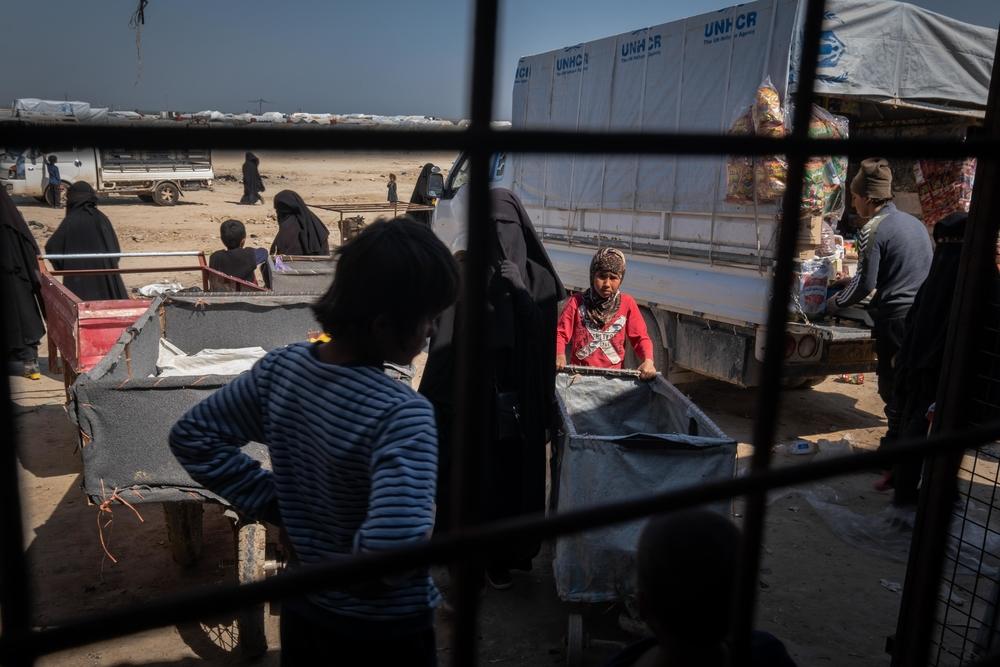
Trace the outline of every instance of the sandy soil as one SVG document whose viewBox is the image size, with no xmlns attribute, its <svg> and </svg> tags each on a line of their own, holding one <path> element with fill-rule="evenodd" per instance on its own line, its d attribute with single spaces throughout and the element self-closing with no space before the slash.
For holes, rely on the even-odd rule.
<svg viewBox="0 0 1000 667">
<path fill-rule="evenodd" d="M 175 566 L 169 556 L 162 510 L 154 505 L 139 505 L 140 518 L 122 506 L 114 507 L 112 525 L 103 529 L 107 546 L 118 562 L 111 562 L 99 543 L 101 513 L 82 496 L 77 436 L 64 411 L 61 375 L 49 374 L 39 382 L 11 378 L 19 429 L 19 468 L 26 514 L 25 536 L 32 572 L 36 624 L 49 627 L 66 619 L 234 578 L 233 531 L 220 509 L 209 505 L 205 513 L 204 554 L 200 562 L 187 570 Z M 883 641 L 894 629 L 900 596 L 879 582 L 903 582 L 904 563 L 850 546 L 830 529 L 828 505 L 817 511 L 809 498 L 836 496 L 835 505 L 861 518 L 878 514 L 889 498 L 871 491 L 874 472 L 822 483 L 803 490 L 773 493 L 770 499 L 764 561 L 760 576 L 758 626 L 782 637 L 800 665 L 887 665 Z M 241 153 L 216 153 L 217 184 L 214 191 L 189 193 L 177 207 L 161 208 L 131 198 L 102 201 L 125 250 L 216 250 L 218 223 L 231 216 L 245 221 L 253 244 L 268 246 L 277 228 L 269 199 L 282 188 L 296 189 L 308 203 L 382 201 L 388 172 L 398 174 L 400 196 L 407 199 L 420 166 L 427 161 L 449 167 L 453 154 L 402 154 L 296 155 L 261 152 L 261 172 L 266 178 L 268 206 L 239 207 Z M 563 662 L 567 606 L 555 596 L 547 546 L 532 573 L 516 576 L 514 589 L 504 593 L 490 591 L 484 596 L 480 650 L 483 664 L 548 665 Z M 803 456 L 776 453 L 777 466 L 876 446 L 885 426 L 872 375 L 860 387 L 830 380 L 810 390 L 788 392 L 783 397 L 778 442 L 801 438 L 820 443 L 819 453 Z M 40 662 L 45 665 L 187 664 L 225 664 L 235 641 L 232 619 L 206 619 L 205 623 L 171 627 L 53 654 Z M 748 460 L 757 393 L 706 380 L 682 387 L 722 429 L 741 442 L 741 462 Z M 618 610 L 597 605 L 587 610 L 588 633 L 598 639 L 627 640 L 614 626 Z M 17 203 L 43 243 L 61 218 L 60 213 L 25 199 Z M 128 278 L 129 286 L 180 278 L 193 285 L 196 279 L 173 272 L 165 260 L 163 272 Z M 277 665 L 277 615 L 268 615 L 269 654 L 253 664 Z M 438 635 L 442 664 L 449 664 L 450 631 L 442 617 Z M 597 641 L 588 651 L 588 664 L 599 664 L 613 649 Z M 334 230 L 337 215 L 317 211 Z"/>
</svg>

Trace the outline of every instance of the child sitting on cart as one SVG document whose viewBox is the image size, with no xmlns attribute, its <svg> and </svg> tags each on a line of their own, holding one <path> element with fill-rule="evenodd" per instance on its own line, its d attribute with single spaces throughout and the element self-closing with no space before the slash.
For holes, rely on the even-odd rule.
<svg viewBox="0 0 1000 667">
<path fill-rule="evenodd" d="M 619 249 L 607 247 L 596 251 L 590 266 L 590 288 L 582 294 L 574 294 L 566 303 L 558 322 L 556 337 L 556 367 L 562 370 L 567 364 L 566 348 L 569 344 L 571 364 L 601 368 L 620 369 L 624 366 L 625 343 L 626 337 L 640 361 L 638 368 L 640 379 L 651 380 L 657 373 L 653 359 L 653 348 L 645 322 L 634 299 L 620 290 L 626 266 L 625 255 Z"/>
<path fill-rule="evenodd" d="M 331 341 L 299 343 L 275 350 L 189 411 L 172 427 L 170 448 L 191 477 L 251 519 L 263 518 L 281 525 L 292 547 L 292 564 L 313 565 L 343 560 L 354 555 L 402 548 L 428 539 L 433 528 L 438 449 L 434 413 L 429 400 L 383 373 L 383 361 L 406 365 L 421 351 L 437 316 L 457 297 L 458 268 L 450 252 L 429 228 L 404 217 L 373 224 L 340 250 L 333 284 L 312 308 Z M 283 602 L 281 614 L 281 664 L 436 665 L 433 610 L 440 598 L 426 567 L 394 577 L 312 592 Z M 264 443 L 270 454 L 269 470 L 240 449 L 249 442 Z"/>
</svg>

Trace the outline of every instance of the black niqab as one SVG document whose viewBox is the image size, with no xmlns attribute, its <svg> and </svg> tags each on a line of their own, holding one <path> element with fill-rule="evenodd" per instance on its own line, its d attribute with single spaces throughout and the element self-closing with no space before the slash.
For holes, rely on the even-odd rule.
<svg viewBox="0 0 1000 667">
<path fill-rule="evenodd" d="M 433 163 L 426 163 L 422 168 L 419 174 L 409 202 L 424 205 L 433 205 L 433 198 L 428 193 L 430 175 L 434 167 Z M 431 224 L 431 211 L 412 211 L 408 214 L 419 222 L 429 225 Z"/>
<path fill-rule="evenodd" d="M 495 520 L 544 510 L 545 448 L 546 432 L 554 423 L 555 337 L 558 304 L 565 291 L 520 200 L 509 190 L 497 189 L 491 191 L 493 218 L 496 228 L 495 242 L 490 246 L 487 293 L 488 339 L 480 342 L 483 353 L 488 355 L 489 377 L 476 379 L 503 394 L 514 393 L 520 417 L 517 424 L 521 437 L 498 439 L 496 427 L 498 420 L 495 403 L 489 421 L 490 440 L 484 445 L 480 506 L 473 510 L 481 521 Z M 450 484 L 450 456 L 453 410 L 456 330 L 464 304 L 458 303 L 443 314 L 433 341 L 419 390 L 435 405 L 439 431 L 438 530 L 447 530 L 451 509 Z M 526 568 L 538 550 L 538 543 L 517 543 L 494 554 L 490 563 L 499 567 Z M 500 264 L 508 260 L 517 266 L 525 289 L 516 289 L 501 275 Z"/>
<path fill-rule="evenodd" d="M 246 152 L 245 157 L 245 161 L 242 167 L 243 183 L 244 192 L 239 204 L 253 204 L 262 199 L 260 193 L 266 190 L 259 172 L 259 158 L 250 152 Z"/>
<path fill-rule="evenodd" d="M 110 221 L 97 207 L 97 199 L 93 187 L 79 180 L 69 188 L 67 195 L 67 214 L 45 246 L 46 254 L 121 253 L 118 240 Z M 99 300 L 128 299 L 128 294 L 121 276 L 116 274 L 82 276 L 64 276 L 63 285 L 84 301 Z M 103 259 L 80 259 L 51 261 L 56 270 L 118 269 L 118 258 Z"/>
<path fill-rule="evenodd" d="M 21 214 L 5 190 L 0 187 L 0 229 L 2 233 L 0 240 L 0 279 L 5 308 L 4 324 L 8 359 L 17 356 L 26 361 L 32 360 L 21 356 L 21 352 L 37 345 L 45 331 L 43 323 L 37 260 L 40 253 L 36 242 Z"/>
<path fill-rule="evenodd" d="M 299 195 L 293 191 L 285 190 L 278 193 L 274 199 L 274 205 L 278 220 L 279 230 L 270 249 L 271 254 L 299 255 L 304 256 L 329 255 L 328 230 L 322 222 L 308 207 Z"/>
</svg>

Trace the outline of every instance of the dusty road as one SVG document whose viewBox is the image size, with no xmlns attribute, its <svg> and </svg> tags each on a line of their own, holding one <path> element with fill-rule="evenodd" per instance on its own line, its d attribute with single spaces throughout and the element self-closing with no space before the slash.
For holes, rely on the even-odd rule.
<svg viewBox="0 0 1000 667">
<path fill-rule="evenodd" d="M 36 624 L 48 627 L 70 618 L 212 583 L 235 580 L 232 528 L 217 506 L 205 511 L 205 552 L 199 563 L 185 571 L 171 563 L 161 508 L 154 505 L 138 505 L 138 515 L 119 505 L 104 515 L 82 495 L 77 434 L 64 413 L 61 375 L 49 374 L 38 382 L 11 378 L 18 421 L 20 474 L 26 513 L 25 536 L 32 573 Z M 904 563 L 848 544 L 843 517 L 874 517 L 886 506 L 889 497 L 871 491 L 874 472 L 772 495 L 759 593 L 758 626 L 782 637 L 800 665 L 887 665 L 883 638 L 893 632 L 900 595 L 880 585 L 880 580 L 902 582 Z M 101 202 L 126 250 L 215 250 L 219 222 L 233 216 L 246 222 L 251 244 L 269 245 L 277 226 L 269 199 L 285 187 L 298 191 L 307 202 L 382 201 L 388 172 L 398 174 L 400 197 L 407 200 L 420 165 L 429 160 L 447 168 L 452 154 L 289 155 L 260 152 L 268 206 L 245 207 L 236 205 L 242 190 L 237 178 L 243 154 L 216 154 L 217 183 L 213 192 L 189 193 L 178 207 L 159 208 L 131 198 Z M 480 634 L 482 664 L 547 665 L 562 663 L 567 606 L 556 598 L 545 549 L 532 574 L 517 576 L 512 591 L 486 593 Z M 863 386 L 853 386 L 829 380 L 812 389 L 785 393 L 779 427 L 779 443 L 801 437 L 820 444 L 818 453 L 801 457 L 777 452 L 778 466 L 875 446 L 885 426 L 872 375 Z M 171 627 L 54 654 L 40 662 L 45 665 L 225 664 L 235 639 L 231 619 L 206 619 L 204 623 Z M 682 387 L 724 431 L 741 442 L 741 459 L 748 457 L 757 393 L 706 380 Z M 43 244 L 60 219 L 60 213 L 24 199 L 18 204 Z M 594 636 L 622 640 L 625 636 L 613 628 L 618 611 L 600 608 L 587 611 Z M 267 616 L 270 653 L 254 664 L 277 665 L 277 615 Z M 165 269 L 161 275 L 129 277 L 129 286 L 174 279 L 193 280 Z M 442 664 L 449 664 L 450 638 L 446 619 L 441 618 L 438 637 Z M 609 649 L 595 646 L 588 655 L 589 664 L 601 664 Z M 335 215 L 317 211 L 335 230 Z M 112 562 L 101 545 L 101 529 L 108 550 L 118 562 Z"/>
</svg>

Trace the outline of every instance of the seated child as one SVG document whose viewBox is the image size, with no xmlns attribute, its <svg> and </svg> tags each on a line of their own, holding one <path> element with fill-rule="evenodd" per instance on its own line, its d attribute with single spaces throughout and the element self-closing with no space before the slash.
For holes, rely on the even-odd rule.
<svg viewBox="0 0 1000 667">
<path fill-rule="evenodd" d="M 697 509 L 677 512 L 652 518 L 642 532 L 637 553 L 637 599 L 640 615 L 655 636 L 637 642 L 620 652 L 604 667 L 729 667 L 748 663 L 752 667 L 795 667 L 782 642 L 769 633 L 752 632 L 749 661 L 741 660 L 726 646 L 732 623 L 731 604 L 739 570 L 740 531 L 728 518 L 710 510 Z"/>
<path fill-rule="evenodd" d="M 270 287 L 270 274 L 267 265 L 268 252 L 261 248 L 245 248 L 246 232 L 244 225 L 239 220 L 227 219 L 220 226 L 220 237 L 227 250 L 214 251 L 208 260 L 210 268 L 242 280 L 257 285 L 256 270 L 259 265 L 265 286 Z M 212 291 L 240 291 L 241 286 L 213 275 L 209 278 Z"/>
<path fill-rule="evenodd" d="M 634 299 L 620 290 L 626 267 L 625 255 L 616 248 L 602 248 L 593 257 L 590 268 L 590 288 L 582 294 L 574 294 L 566 303 L 558 323 L 556 335 L 556 365 L 559 370 L 567 365 L 566 346 L 569 345 L 572 364 L 602 368 L 621 369 L 624 363 L 625 343 L 627 337 L 641 363 L 638 368 L 641 380 L 653 379 L 657 372 L 653 359 L 653 348 L 645 322 Z"/>
<path fill-rule="evenodd" d="M 330 334 L 328 342 L 298 343 L 271 351 L 250 369 L 189 410 L 172 428 L 170 450 L 195 481 L 220 496 L 248 519 L 265 518 L 281 525 L 291 545 L 291 566 L 331 563 L 354 555 L 398 549 L 428 540 L 434 523 L 438 448 L 434 412 L 429 400 L 383 373 L 383 362 L 408 365 L 424 346 L 437 316 L 456 299 L 459 270 L 450 252 L 427 227 L 404 217 L 372 224 L 350 243 L 341 247 L 333 284 L 312 307 L 321 327 Z M 441 598 L 425 567 L 413 572 L 309 593 L 281 603 L 281 665 L 341 664 L 348 665 L 436 665 L 433 610 Z M 249 441 L 265 444 L 271 457 L 269 470 L 241 450 Z"/>
</svg>

